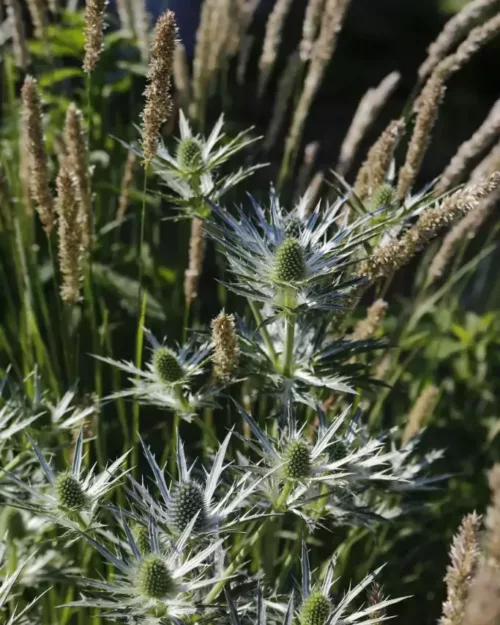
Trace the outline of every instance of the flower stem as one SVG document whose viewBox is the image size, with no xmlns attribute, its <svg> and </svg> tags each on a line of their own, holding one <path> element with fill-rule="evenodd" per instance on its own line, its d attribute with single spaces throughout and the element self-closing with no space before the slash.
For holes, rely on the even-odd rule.
<svg viewBox="0 0 500 625">
<path fill-rule="evenodd" d="M 286 502 L 287 499 L 292 489 L 292 482 L 290 481 L 286 481 L 282 492 L 277 502 L 276 503 L 276 507 L 277 509 L 281 509 Z"/>
<path fill-rule="evenodd" d="M 207 596 L 204 602 L 206 604 L 210 604 L 218 595 L 224 587 L 230 576 L 235 572 L 246 556 L 259 539 L 266 525 L 264 521 L 249 541 L 244 541 L 242 548 L 233 559 L 231 563 L 225 570 L 222 575 L 223 578 L 215 585 Z"/>
<path fill-rule="evenodd" d="M 254 316 L 256 322 L 259 327 L 259 331 L 269 352 L 269 354 L 275 364 L 277 360 L 277 354 L 270 336 L 268 331 L 266 327 L 261 325 L 263 322 L 263 318 L 261 312 L 255 302 L 251 300 L 248 300 L 251 310 Z"/>
<path fill-rule="evenodd" d="M 287 314 L 285 318 L 285 348 L 283 356 L 283 374 L 287 377 L 291 377 L 293 369 L 294 344 L 295 330 L 295 315 L 291 314 Z"/>
</svg>

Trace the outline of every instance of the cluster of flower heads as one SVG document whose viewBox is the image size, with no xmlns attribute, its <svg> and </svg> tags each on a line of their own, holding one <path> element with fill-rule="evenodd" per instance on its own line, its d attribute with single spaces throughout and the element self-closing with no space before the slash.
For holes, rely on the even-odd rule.
<svg viewBox="0 0 500 625">
<path fill-rule="evenodd" d="M 360 281 L 349 276 L 348 269 L 363 250 L 363 245 L 383 229 L 383 224 L 370 225 L 370 215 L 363 216 L 349 222 L 347 214 L 344 210 L 345 198 L 340 198 L 331 205 L 323 206 L 319 203 L 313 211 L 308 212 L 308 199 L 306 195 L 291 211 L 279 202 L 277 195 L 271 192 L 269 211 L 252 199 L 250 207 L 238 208 L 236 218 L 223 207 L 213 205 L 213 220 L 207 221 L 207 230 L 210 236 L 221 245 L 227 257 L 235 281 L 226 284 L 230 289 L 252 300 L 269 304 L 275 309 L 291 311 L 295 313 L 322 310 L 331 311 L 344 307 L 350 294 Z"/>
</svg>

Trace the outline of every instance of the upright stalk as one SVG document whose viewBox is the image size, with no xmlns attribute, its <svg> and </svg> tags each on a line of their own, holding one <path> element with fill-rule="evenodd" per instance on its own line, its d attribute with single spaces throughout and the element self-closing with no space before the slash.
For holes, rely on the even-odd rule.
<svg viewBox="0 0 500 625">
<path fill-rule="evenodd" d="M 285 347 L 283 355 L 283 374 L 287 377 L 291 377 L 293 370 L 294 341 L 295 333 L 295 314 L 286 314 L 285 319 Z"/>
<path fill-rule="evenodd" d="M 259 327 L 259 331 L 262 337 L 272 359 L 275 364 L 277 360 L 277 354 L 270 336 L 268 331 L 266 327 L 262 325 L 263 321 L 263 317 L 256 303 L 249 299 L 249 305 L 256 322 Z"/>
</svg>

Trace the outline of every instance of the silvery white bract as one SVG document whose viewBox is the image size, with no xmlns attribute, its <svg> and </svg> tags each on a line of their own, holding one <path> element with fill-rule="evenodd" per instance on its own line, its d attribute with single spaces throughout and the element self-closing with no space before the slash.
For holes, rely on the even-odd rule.
<svg viewBox="0 0 500 625">
<path fill-rule="evenodd" d="M 369 216 L 361 217 L 350 224 L 342 214 L 343 202 L 342 198 L 330 206 L 318 205 L 311 214 L 306 214 L 307 196 L 291 212 L 280 204 L 278 197 L 272 192 L 269 208 L 264 208 L 252 198 L 250 207 L 238 208 L 236 218 L 220 206 L 213 206 L 213 218 L 207 222 L 207 233 L 221 245 L 227 257 L 235 281 L 227 284 L 228 288 L 252 300 L 271 304 L 273 308 L 297 312 L 322 309 L 335 310 L 345 307 L 348 297 L 361 280 L 348 278 L 347 270 L 362 249 L 362 245 L 380 230 L 381 225 L 368 227 Z M 280 246 L 291 242 L 295 243 L 304 270 L 293 279 L 288 280 L 277 274 L 277 262 Z"/>
<path fill-rule="evenodd" d="M 141 403 L 153 405 L 179 413 L 188 421 L 200 407 L 214 406 L 215 400 L 218 390 L 210 385 L 194 388 L 193 384 L 196 378 L 207 372 L 207 364 L 210 352 L 210 343 L 206 342 L 200 345 L 195 339 L 191 340 L 183 346 L 178 346 L 173 350 L 159 343 L 152 333 L 146 330 L 146 336 L 151 346 L 151 357 L 143 369 L 138 367 L 131 362 L 121 361 L 99 356 L 94 357 L 123 371 L 130 374 L 129 380 L 131 387 L 107 396 L 104 401 L 122 397 L 136 399 Z M 165 356 L 167 370 L 163 367 L 164 361 L 163 356 Z"/>
<path fill-rule="evenodd" d="M 196 480 L 193 476 L 194 464 L 188 467 L 184 451 L 184 445 L 179 437 L 177 444 L 177 464 L 179 475 L 178 480 L 167 485 L 164 474 L 150 450 L 143 442 L 144 451 L 152 472 L 160 497 L 151 494 L 144 485 L 131 478 L 132 488 L 130 495 L 140 516 L 135 518 L 144 525 L 144 520 L 153 515 L 158 524 L 168 528 L 169 533 L 180 534 L 195 516 L 196 518 L 192 533 L 218 533 L 233 529 L 239 524 L 261 517 L 263 514 L 254 514 L 249 499 L 261 483 L 263 478 L 255 480 L 252 474 L 248 472 L 234 482 L 222 483 L 222 474 L 228 466 L 224 461 L 231 435 L 230 431 L 220 446 L 213 460 L 211 471 L 203 470 L 204 478 Z M 241 510 L 246 506 L 248 510 Z"/>
<path fill-rule="evenodd" d="M 251 128 L 240 133 L 230 140 L 223 131 L 224 119 L 222 114 L 206 139 L 199 135 L 194 135 L 191 127 L 182 110 L 180 110 L 179 121 L 180 137 L 175 155 L 160 141 L 156 157 L 151 162 L 152 169 L 176 195 L 167 196 L 190 215 L 206 216 L 209 207 L 202 201 L 194 201 L 207 198 L 217 201 L 229 190 L 250 176 L 263 165 L 243 167 L 226 175 L 221 175 L 218 171 L 221 166 L 236 154 L 260 138 L 251 136 Z"/>
<path fill-rule="evenodd" d="M 13 591 L 15 585 L 18 581 L 26 565 L 29 561 L 29 559 L 20 564 L 12 573 L 3 575 L 2 574 L 0 586 L 0 619 L 3 619 L 3 609 L 7 602 L 15 602 L 15 594 Z M 19 610 L 15 606 L 12 614 L 8 620 L 0 620 L 5 625 L 27 625 L 34 622 L 31 616 L 28 621 L 27 615 L 42 595 L 40 595 Z M 0 542 L 0 575 L 4 566 L 4 544 Z"/>
<path fill-rule="evenodd" d="M 295 616 L 302 625 L 345 625 L 349 624 L 366 625 L 380 623 L 383 618 L 386 608 L 405 599 L 406 597 L 385 600 L 366 606 L 366 592 L 373 583 L 383 566 L 368 575 L 359 583 L 348 590 L 340 600 L 334 600 L 330 593 L 333 585 L 338 581 L 334 578 L 336 561 L 334 557 L 329 564 L 322 582 L 320 583 L 312 579 L 308 553 L 305 543 L 302 543 L 302 581 L 299 601 L 297 601 Z M 289 605 L 269 603 L 268 604 L 285 615 L 289 610 Z"/>
<path fill-rule="evenodd" d="M 351 340 L 343 338 L 333 338 L 328 331 L 328 320 L 312 318 L 306 319 L 299 317 L 295 326 L 293 350 L 289 375 L 283 374 L 282 357 L 286 347 L 286 327 L 277 319 L 265 325 L 273 346 L 272 351 L 259 333 L 249 325 L 239 320 L 237 326 L 241 350 L 249 365 L 242 372 L 259 378 L 259 385 L 272 395 L 279 395 L 284 403 L 289 397 L 314 408 L 317 402 L 317 393 L 322 389 L 343 393 L 357 394 L 355 387 L 368 387 L 379 382 L 369 375 L 369 367 L 355 357 L 384 347 L 386 342 L 379 340 Z"/>
<path fill-rule="evenodd" d="M 97 508 L 103 499 L 116 485 L 123 475 L 120 468 L 129 452 L 121 456 L 100 474 L 95 474 L 95 466 L 86 471 L 82 468 L 83 454 L 83 430 L 81 430 L 74 448 L 72 464 L 68 471 L 56 471 L 33 440 L 29 439 L 41 467 L 43 475 L 42 481 L 39 475 L 34 475 L 34 480 L 22 479 L 12 472 L 8 474 L 12 483 L 18 489 L 18 493 L 7 490 L 3 493 L 8 499 L 11 505 L 37 513 L 72 530 L 90 526 L 94 519 Z"/>
<path fill-rule="evenodd" d="M 85 538 L 115 569 L 112 582 L 86 579 L 83 583 L 91 590 L 98 591 L 98 597 L 86 597 L 79 601 L 71 602 L 72 606 L 96 607 L 102 610 L 111 618 L 119 619 L 123 623 L 151 625 L 160 625 L 171 619 L 175 620 L 195 613 L 198 609 L 203 596 L 200 591 L 221 580 L 210 576 L 210 560 L 213 555 L 222 545 L 222 540 L 216 541 L 197 553 L 186 554 L 186 546 L 197 518 L 193 519 L 175 543 L 164 549 L 154 519 L 150 518 L 149 528 L 150 548 L 149 553 L 142 553 L 127 523 L 123 520 L 123 525 L 126 535 L 126 544 L 124 549 L 111 551 L 108 547 L 85 533 Z"/>
</svg>

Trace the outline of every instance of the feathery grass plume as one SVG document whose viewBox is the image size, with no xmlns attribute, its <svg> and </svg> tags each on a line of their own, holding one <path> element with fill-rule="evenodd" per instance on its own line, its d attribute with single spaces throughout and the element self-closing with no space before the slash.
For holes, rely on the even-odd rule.
<svg viewBox="0 0 500 625">
<path fill-rule="evenodd" d="M 213 348 L 212 360 L 216 377 L 221 381 L 226 382 L 230 380 L 234 371 L 238 364 L 239 352 L 238 341 L 235 326 L 235 319 L 233 314 L 227 315 L 224 310 L 211 322 Z"/>
<path fill-rule="evenodd" d="M 129 150 L 127 157 L 121 184 L 121 187 L 116 219 L 120 224 L 122 223 L 127 209 L 129 193 L 133 182 L 133 177 L 134 167 L 137 159 L 135 153 Z"/>
<path fill-rule="evenodd" d="M 324 176 L 323 172 L 319 171 L 314 176 L 306 190 L 304 195 L 307 199 L 307 204 L 305 208 L 305 214 L 308 215 L 312 212 L 317 204 L 318 200 L 320 196 L 321 187 L 324 181 Z"/>
<path fill-rule="evenodd" d="M 477 208 L 464 216 L 445 236 L 439 250 L 433 259 L 430 265 L 427 276 L 428 285 L 432 284 L 443 275 L 455 253 L 466 240 L 472 240 L 476 235 L 479 229 L 500 199 L 500 193 L 498 189 L 489 196 L 484 199 Z"/>
<path fill-rule="evenodd" d="M 403 119 L 391 120 L 387 127 L 370 149 L 365 160 L 358 173 L 354 186 L 355 193 L 362 199 L 368 199 L 374 191 L 384 183 L 388 171 L 392 160 L 394 151 L 405 130 L 405 124 Z"/>
<path fill-rule="evenodd" d="M 140 52 L 141 60 L 145 63 L 149 62 L 150 50 L 150 32 L 151 18 L 147 11 L 145 0 L 131 0 L 131 6 L 134 32 L 137 42 L 137 46 Z"/>
<path fill-rule="evenodd" d="M 161 126 L 168 118 L 172 109 L 172 102 L 170 88 L 177 34 L 177 28 L 173 11 L 167 10 L 158 20 L 155 29 L 151 52 L 151 58 L 148 71 L 148 83 L 144 92 L 146 103 L 142 114 L 143 122 L 143 150 L 145 162 L 149 162 L 156 156 L 158 145 L 158 136 Z"/>
<path fill-rule="evenodd" d="M 261 97 L 267 86 L 272 71 L 276 61 L 283 34 L 284 25 L 293 0 L 277 0 L 267 20 L 266 29 L 262 50 L 259 63 L 258 97 Z"/>
<path fill-rule="evenodd" d="M 81 245 L 84 253 L 88 252 L 91 248 L 93 236 L 93 218 L 91 204 L 91 193 L 88 166 L 88 147 L 82 112 L 73 103 L 67 108 L 64 132 L 65 144 L 67 152 L 67 166 L 75 189 L 78 206 L 78 222 L 81 232 Z"/>
<path fill-rule="evenodd" d="M 500 133 L 500 100 L 495 103 L 486 119 L 470 139 L 464 142 L 460 147 L 442 174 L 435 188 L 435 192 L 438 196 L 461 182 L 466 171 L 470 163 L 480 154 L 487 150 L 498 137 Z"/>
<path fill-rule="evenodd" d="M 52 193 L 49 184 L 49 176 L 48 159 L 44 143 L 43 130 L 42 108 L 36 80 L 30 76 L 27 76 L 22 87 L 23 117 L 23 137 L 27 144 L 29 168 L 29 178 L 31 194 L 36 203 L 36 207 L 46 234 L 49 235 L 53 227 L 54 217 L 53 213 L 54 205 Z"/>
<path fill-rule="evenodd" d="M 302 28 L 302 37 L 299 48 L 300 52 L 300 57 L 303 62 L 307 62 L 310 58 L 314 43 L 320 27 L 321 19 L 325 0 L 309 0 L 307 6 Z"/>
<path fill-rule="evenodd" d="M 46 32 L 48 21 L 47 8 L 44 0 L 27 0 L 26 4 L 32 21 L 35 37 L 42 40 L 46 39 Z"/>
<path fill-rule="evenodd" d="M 296 149 L 300 142 L 305 122 L 316 94 L 323 79 L 326 69 L 335 49 L 338 36 L 343 24 L 344 18 L 351 0 L 326 0 L 322 18 L 320 31 L 311 53 L 311 59 L 301 95 L 297 104 L 285 144 L 285 147 L 281 177 L 286 175 Z"/>
<path fill-rule="evenodd" d="M 437 65 L 424 87 L 415 104 L 416 117 L 414 130 L 407 151 L 405 162 L 399 173 L 397 188 L 398 199 L 402 201 L 411 190 L 414 184 L 430 141 L 430 136 L 436 122 L 440 106 L 443 99 L 446 87 L 446 81 L 466 63 L 474 54 L 500 31 L 500 13 L 482 25 L 471 30 L 467 38 L 458 48 L 455 53 L 447 57 Z"/>
<path fill-rule="evenodd" d="M 392 363 L 392 356 L 388 351 L 383 357 L 377 364 L 375 368 L 374 374 L 374 378 L 381 381 L 386 379 L 386 377 L 390 370 Z"/>
<path fill-rule="evenodd" d="M 472 173 L 470 179 L 471 183 L 475 183 L 483 178 L 491 175 L 496 171 L 500 171 L 500 140 L 475 168 Z"/>
<path fill-rule="evenodd" d="M 297 175 L 297 183 L 295 187 L 295 193 L 298 195 L 302 195 L 310 179 L 311 174 L 320 146 L 319 141 L 309 143 L 305 146 L 304 150 L 302 163 Z"/>
<path fill-rule="evenodd" d="M 25 213 L 30 217 L 33 213 L 34 208 L 30 190 L 31 186 L 30 164 L 29 141 L 27 136 L 26 127 L 22 118 L 19 130 L 18 150 L 19 154 L 19 178 L 21 185 L 21 192 L 23 205 Z"/>
<path fill-rule="evenodd" d="M 352 340 L 364 340 L 373 336 L 379 328 L 388 306 L 387 302 L 382 299 L 378 299 L 368 308 L 366 317 L 358 322 L 357 323 L 350 338 Z"/>
<path fill-rule="evenodd" d="M 253 45 L 255 41 L 255 36 L 251 35 L 244 35 L 241 40 L 239 50 L 237 67 L 236 72 L 236 79 L 238 84 L 242 85 L 245 81 L 246 74 L 251 55 Z"/>
<path fill-rule="evenodd" d="M 190 110 L 190 116 L 199 119 L 203 114 L 209 77 L 208 72 L 208 67 L 206 61 L 210 50 L 213 33 L 211 33 L 212 14 L 214 12 L 216 0 L 205 0 L 202 5 L 199 25 L 196 34 L 196 43 L 193 64 L 192 91 L 193 95 L 193 101 Z"/>
<path fill-rule="evenodd" d="M 431 134 L 438 117 L 438 111 L 444 97 L 446 87 L 445 82 L 451 72 L 449 64 L 445 62 L 437 67 L 425 85 L 419 97 L 417 105 L 417 114 L 413 133 L 407 151 L 405 161 L 399 172 L 397 187 L 397 196 L 400 201 L 404 200 L 414 184 L 430 141 Z"/>
<path fill-rule="evenodd" d="M 204 239 L 204 225 L 202 220 L 196 217 L 191 220 L 191 233 L 189 247 L 189 260 L 188 267 L 185 271 L 184 292 L 185 296 L 186 306 L 189 306 L 197 296 L 199 282 L 202 270 L 203 261 Z"/>
<path fill-rule="evenodd" d="M 263 144 L 263 149 L 269 151 L 275 144 L 280 131 L 286 118 L 286 113 L 291 102 L 293 93 L 302 65 L 298 52 L 296 51 L 290 54 L 277 86 L 277 93 L 274 102 L 272 114 Z"/>
<path fill-rule="evenodd" d="M 402 441 L 403 447 L 412 438 L 419 433 L 422 428 L 428 421 L 435 407 L 439 393 L 439 389 L 433 385 L 429 385 L 420 392 L 407 418 L 406 426 L 402 436 Z"/>
<path fill-rule="evenodd" d="M 476 0 L 466 4 L 463 9 L 451 18 L 445 25 L 443 29 L 437 38 L 428 48 L 428 56 L 419 68 L 418 72 L 420 79 L 425 79 L 434 69 L 449 53 L 456 44 L 469 32 L 470 28 L 476 24 L 478 20 L 488 15 L 490 11 L 500 5 L 500 0 Z"/>
<path fill-rule="evenodd" d="M 478 536 L 481 526 L 481 517 L 474 512 L 464 517 L 457 533 L 454 537 L 450 550 L 450 561 L 445 578 L 447 589 L 447 597 L 442 609 L 442 615 L 438 625 L 462 625 L 464 617 L 466 604 L 472 579 L 475 572 L 480 553 L 479 551 Z"/>
<path fill-rule="evenodd" d="M 132 35 L 134 30 L 133 27 L 133 22 L 134 22 L 131 4 L 130 0 L 117 0 L 116 7 L 120 24 L 121 29 L 127 33 L 128 35 Z"/>
<path fill-rule="evenodd" d="M 339 158 L 336 170 L 341 176 L 345 176 L 351 166 L 357 151 L 361 142 L 365 136 L 368 129 L 379 114 L 383 107 L 394 91 L 400 79 L 400 72 L 392 72 L 382 80 L 378 86 L 369 89 L 362 98 L 358 106 L 341 147 Z"/>
<path fill-rule="evenodd" d="M 218 0 L 212 13 L 211 25 L 210 28 L 212 35 L 207 62 L 210 81 L 214 80 L 223 63 L 224 54 L 232 26 L 231 21 L 231 0 Z"/>
<path fill-rule="evenodd" d="M 490 505 L 487 510 L 484 523 L 485 527 L 485 539 L 483 545 L 484 553 L 478 567 L 478 571 L 471 585 L 465 611 L 465 616 L 461 625 L 497 625 L 500 620 L 500 464 L 496 463 L 489 472 L 488 476 L 491 493 Z"/>
<path fill-rule="evenodd" d="M 382 586 L 376 581 L 374 581 L 371 586 L 368 593 L 368 606 L 376 606 L 383 603 L 385 598 L 382 591 Z M 374 619 L 373 625 L 381 625 L 386 619 L 386 610 L 382 608 L 370 614 L 370 619 Z"/>
<path fill-rule="evenodd" d="M 175 47 L 174 56 L 173 74 L 175 87 L 179 95 L 180 103 L 181 108 L 185 109 L 189 105 L 190 99 L 190 72 L 185 48 L 183 44 L 179 41 Z"/>
<path fill-rule="evenodd" d="M 85 25 L 84 30 L 85 41 L 84 48 L 85 52 L 83 64 L 83 68 L 86 73 L 91 73 L 96 67 L 104 47 L 104 17 L 107 0 L 86 0 L 84 16 Z"/>
<path fill-rule="evenodd" d="M 79 210 L 72 179 L 69 169 L 63 166 L 59 171 L 56 182 L 57 190 L 56 210 L 58 217 L 59 251 L 59 257 L 61 273 L 63 277 L 63 283 L 61 287 L 61 297 L 66 303 L 74 304 L 78 301 L 80 293 L 80 281 L 81 277 L 80 264 L 81 253 L 80 248 L 80 240 L 78 222 L 78 214 Z"/>
<path fill-rule="evenodd" d="M 239 51 L 240 55 L 248 45 L 249 40 L 255 39 L 247 34 L 256 10 L 261 0 L 231 0 L 229 7 L 231 26 L 228 35 L 226 54 L 230 57 L 234 57 Z"/>
<path fill-rule="evenodd" d="M 379 246 L 375 250 L 371 257 L 361 262 L 357 270 L 357 275 L 368 277 L 371 282 L 384 277 L 403 266 L 435 236 L 438 232 L 461 216 L 473 211 L 480 205 L 481 201 L 500 186 L 500 172 L 496 172 L 491 176 L 476 184 L 465 187 L 448 196 L 433 208 L 422 212 L 416 224 L 405 232 L 401 238 Z"/>
<path fill-rule="evenodd" d="M 19 0 L 6 0 L 6 14 L 11 26 L 12 32 L 12 46 L 14 61 L 17 67 L 25 69 L 29 61 L 29 53 L 26 42 L 25 30 L 21 7 Z"/>
</svg>

